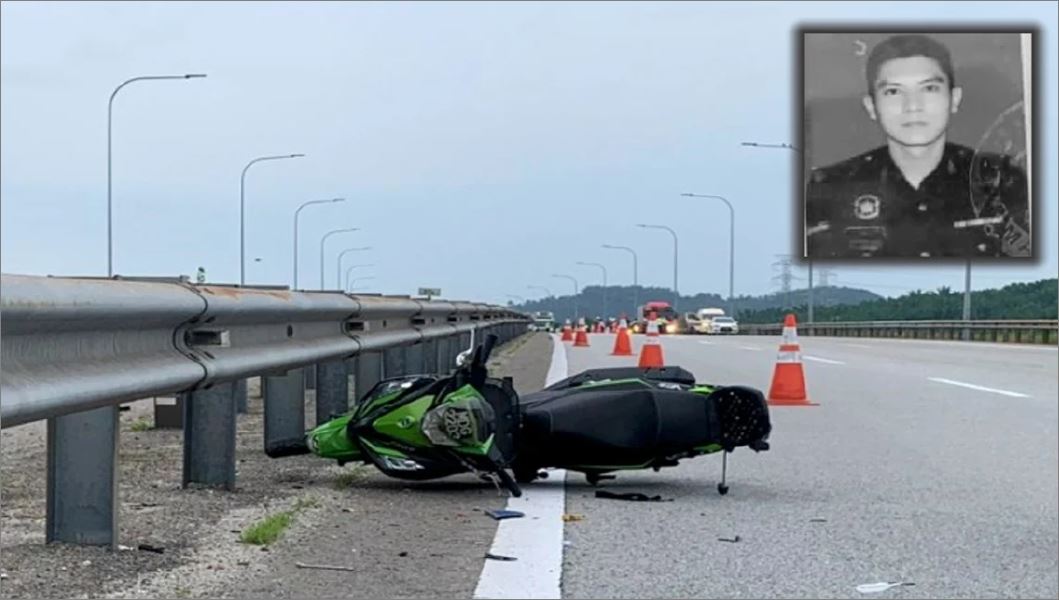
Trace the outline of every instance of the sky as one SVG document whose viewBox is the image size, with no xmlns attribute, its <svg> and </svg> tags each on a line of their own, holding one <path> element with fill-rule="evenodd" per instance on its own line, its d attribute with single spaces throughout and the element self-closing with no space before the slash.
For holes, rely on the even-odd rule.
<svg viewBox="0 0 1059 600">
<path fill-rule="evenodd" d="M 112 131 L 113 271 L 124 276 L 193 276 L 200 265 L 211 282 L 239 283 L 240 175 L 251 158 L 303 152 L 306 157 L 256 163 L 246 172 L 246 284 L 292 285 L 293 211 L 308 200 L 344 197 L 346 202 L 307 206 L 300 216 L 299 287 L 320 287 L 320 239 L 332 229 L 360 228 L 330 236 L 325 245 L 325 286 L 336 290 L 336 257 L 343 249 L 371 246 L 346 255 L 343 265 L 368 264 L 353 271 L 362 292 L 415 295 L 420 287 L 440 288 L 445 298 L 500 303 L 519 297 L 572 293 L 571 275 L 583 286 L 601 284 L 601 269 L 576 262 L 604 263 L 610 284 L 632 283 L 632 257 L 600 245 L 626 245 L 638 251 L 640 285 L 673 286 L 673 239 L 666 231 L 639 229 L 637 223 L 668 225 L 678 234 L 679 292 L 728 294 L 729 213 L 718 200 L 680 197 L 683 192 L 725 196 L 736 207 L 735 293 L 756 295 L 778 291 L 776 261 L 801 247 L 793 238 L 795 162 L 788 150 L 743 147 L 740 142 L 795 142 L 795 28 L 802 23 L 865 26 L 950 22 L 957 6 L 961 25 L 1032 24 L 1041 27 L 1037 165 L 1056 164 L 1057 3 L 954 3 L 665 3 L 606 2 L 564 3 L 3 2 L 0 10 L 0 271 L 34 275 L 105 276 L 107 271 L 107 104 L 113 90 L 131 76 L 204 73 L 207 78 L 133 82 L 114 98 Z M 1040 259 L 1027 263 L 973 266 L 974 289 L 1053 277 L 1059 273 L 1056 169 L 1042 168 L 1037 211 Z M 830 283 L 860 287 L 891 297 L 915 289 L 964 288 L 963 264 L 833 265 Z M 806 286 L 806 267 L 798 264 L 793 286 Z"/>
</svg>

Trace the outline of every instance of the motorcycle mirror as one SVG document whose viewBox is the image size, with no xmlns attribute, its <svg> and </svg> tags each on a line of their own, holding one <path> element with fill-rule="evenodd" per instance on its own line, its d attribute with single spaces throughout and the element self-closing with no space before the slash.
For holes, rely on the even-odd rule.
<svg viewBox="0 0 1059 600">
<path fill-rule="evenodd" d="M 462 367 L 466 365 L 469 359 L 470 355 L 472 351 L 469 349 L 458 354 L 456 358 L 456 363 L 457 367 Z"/>
</svg>

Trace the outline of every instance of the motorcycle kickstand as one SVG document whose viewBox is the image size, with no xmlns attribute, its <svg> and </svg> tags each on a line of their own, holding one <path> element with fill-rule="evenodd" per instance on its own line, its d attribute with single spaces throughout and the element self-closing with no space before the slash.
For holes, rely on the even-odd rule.
<svg viewBox="0 0 1059 600">
<path fill-rule="evenodd" d="M 718 484 L 717 489 L 718 493 L 722 496 L 728 494 L 729 488 L 726 483 L 726 474 L 727 458 L 728 452 L 724 451 L 722 455 L 722 475 L 721 482 Z"/>
</svg>

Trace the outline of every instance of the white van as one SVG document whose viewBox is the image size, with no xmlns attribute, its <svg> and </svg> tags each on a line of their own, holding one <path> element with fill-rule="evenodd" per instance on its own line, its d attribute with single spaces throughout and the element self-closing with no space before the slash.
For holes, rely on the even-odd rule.
<svg viewBox="0 0 1059 600">
<path fill-rule="evenodd" d="M 713 318 L 725 316 L 724 310 L 720 308 L 712 308 L 700 308 L 696 313 L 698 320 L 695 328 L 698 333 L 710 334 L 714 333 L 713 328 Z"/>
</svg>

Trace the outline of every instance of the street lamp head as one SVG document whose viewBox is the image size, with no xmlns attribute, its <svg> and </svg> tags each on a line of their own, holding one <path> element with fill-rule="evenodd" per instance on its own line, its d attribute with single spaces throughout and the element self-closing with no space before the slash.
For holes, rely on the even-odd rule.
<svg viewBox="0 0 1059 600">
<path fill-rule="evenodd" d="M 293 158 L 304 157 L 307 155 L 300 153 L 289 154 L 289 158 Z"/>
<path fill-rule="evenodd" d="M 693 197 L 696 195 L 692 193 L 681 193 L 680 195 L 683 197 Z"/>
<path fill-rule="evenodd" d="M 185 74 L 184 77 L 185 79 L 198 78 L 204 78 L 208 76 L 205 74 Z"/>
<path fill-rule="evenodd" d="M 334 203 L 337 202 L 343 202 L 347 200 L 344 198 L 334 198 L 330 201 Z"/>
</svg>

